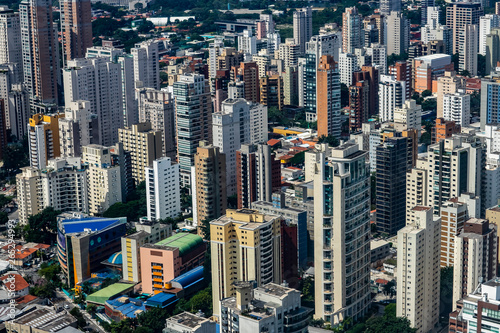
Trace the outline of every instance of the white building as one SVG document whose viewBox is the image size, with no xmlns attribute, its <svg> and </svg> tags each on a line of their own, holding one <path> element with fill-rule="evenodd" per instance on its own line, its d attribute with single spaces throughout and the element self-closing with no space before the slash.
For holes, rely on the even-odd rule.
<svg viewBox="0 0 500 333">
<path fill-rule="evenodd" d="M 417 206 L 412 208 L 414 219 L 407 220 L 407 226 L 398 231 L 397 242 L 397 277 L 396 316 L 401 317 L 407 317 L 410 321 L 412 327 L 417 328 L 419 332 L 429 332 L 439 321 L 439 307 L 440 279 L 440 266 L 439 262 L 440 246 L 440 218 L 434 216 L 432 207 Z"/>
<path fill-rule="evenodd" d="M 67 66 L 63 71 L 65 99 L 65 104 L 68 105 L 72 102 L 80 100 L 85 100 L 90 102 L 90 107 L 91 113 L 97 115 L 99 134 L 99 144 L 107 146 L 112 145 L 118 141 L 118 128 L 123 127 L 122 84 L 120 64 L 114 63 L 105 58 L 94 58 L 88 59 L 82 58 L 68 61 Z"/>
<path fill-rule="evenodd" d="M 369 185 L 370 173 L 366 163 L 367 153 L 359 149 L 357 144 L 348 143 L 335 148 L 317 145 L 318 151 L 307 152 L 306 160 L 315 161 L 314 174 L 314 232 L 315 307 L 315 318 L 324 320 L 334 325 L 348 317 L 356 321 L 363 317 L 367 312 L 370 306 L 370 242 L 369 238 L 370 228 L 370 202 Z"/>
<path fill-rule="evenodd" d="M 156 90 L 152 88 L 144 88 L 140 89 L 136 89 L 136 97 L 138 105 L 139 123 L 150 122 L 153 130 L 162 131 L 163 149 L 164 155 L 174 160 L 176 159 L 177 151 L 176 147 L 175 114 L 174 100 L 169 92 L 162 90 Z"/>
<path fill-rule="evenodd" d="M 311 54 L 315 54 L 316 58 L 316 68 L 322 55 L 331 55 L 335 61 L 339 62 L 339 56 L 342 49 L 342 35 L 340 30 L 339 30 L 335 32 L 330 32 L 322 34 L 312 36 L 310 40 L 306 44 L 306 53 Z"/>
<path fill-rule="evenodd" d="M 12 87 L 10 92 L 8 96 L 8 105 L 9 115 L 11 134 L 15 136 L 20 141 L 27 133 L 27 129 L 26 125 L 29 121 L 30 113 L 30 109 L 29 94 L 22 84 L 16 84 L 11 86 Z"/>
<path fill-rule="evenodd" d="M 472 77 L 477 75 L 477 60 L 479 41 L 478 42 L 479 34 L 479 28 L 477 24 L 466 24 L 460 34 L 459 59 L 459 67 L 460 71 L 468 71 Z"/>
<path fill-rule="evenodd" d="M 388 75 L 380 75 L 379 92 L 379 117 L 381 122 L 393 121 L 394 117 L 394 112 L 396 108 L 401 108 L 405 101 L 405 87 L 406 83 L 403 81 L 397 81 L 394 76 Z"/>
<path fill-rule="evenodd" d="M 164 219 L 168 217 L 175 218 L 181 213 L 180 190 L 179 164 L 172 164 L 170 157 L 162 157 L 162 158 L 154 160 L 152 166 L 145 168 L 146 177 L 147 201 L 147 216 L 149 221 L 155 221 Z"/>
<path fill-rule="evenodd" d="M 409 46 L 410 28 L 409 20 L 405 17 L 403 13 L 395 11 L 391 11 L 391 13 L 386 17 L 385 28 L 387 52 L 388 55 L 393 55 L 391 54 L 399 55 L 407 52 Z"/>
<path fill-rule="evenodd" d="M 285 332 L 304 333 L 308 332 L 309 317 L 311 310 L 301 307 L 300 291 L 280 285 L 271 283 L 253 289 L 251 282 L 239 282 L 235 282 L 236 296 L 226 298 L 221 301 L 221 331 L 229 333 L 279 332 Z"/>
<path fill-rule="evenodd" d="M 60 153 L 62 157 L 77 157 L 81 156 L 81 147 L 92 143 L 92 130 L 91 126 L 92 118 L 89 101 L 75 101 L 66 105 L 65 114 L 64 118 L 59 119 L 59 129 Z"/>
<path fill-rule="evenodd" d="M 216 322 L 212 321 L 208 319 L 189 312 L 183 312 L 167 319 L 165 327 L 162 332 L 165 333 L 212 333 L 216 331 Z"/>
<path fill-rule="evenodd" d="M 488 14 L 479 18 L 479 53 L 484 56 L 486 55 L 486 36 L 490 33 L 492 28 L 499 27 L 500 25 L 500 16 L 493 14 Z"/>
<path fill-rule="evenodd" d="M 135 87 L 134 60 L 133 56 L 129 54 L 124 54 L 117 57 L 116 61 L 120 66 L 121 71 L 122 101 L 123 122 L 124 126 L 131 126 L 138 122 L 138 115 L 136 101 L 134 93 Z"/>
<path fill-rule="evenodd" d="M 221 103 L 221 111 L 217 112 L 212 115 L 213 137 L 213 145 L 220 148 L 220 152 L 226 154 L 226 178 L 227 194 L 230 195 L 236 193 L 236 151 L 241 148 L 241 144 L 246 143 L 254 144 L 266 142 L 267 128 L 267 107 L 259 104 L 255 106 L 243 99 L 228 99 Z"/>
<path fill-rule="evenodd" d="M 0 6 L 0 64 L 11 63 L 16 63 L 22 66 L 21 39 L 20 24 L 19 13 L 5 6 Z"/>
<path fill-rule="evenodd" d="M 339 64 L 340 82 L 348 86 L 348 87 L 352 85 L 352 77 L 353 77 L 352 73 L 360 69 L 357 62 L 357 58 L 354 54 L 350 53 L 340 53 L 339 60 Z"/>
<path fill-rule="evenodd" d="M 148 40 L 137 44 L 131 50 L 131 54 L 133 57 L 134 74 L 135 86 L 137 88 L 147 87 L 156 89 L 160 89 L 159 62 L 159 49 L 158 42 L 153 40 Z"/>
<path fill-rule="evenodd" d="M 379 70 L 379 74 L 387 74 L 387 50 L 385 45 L 383 45 L 376 43 L 372 43 L 371 46 L 366 48 L 366 54 L 370 56 L 371 56 L 371 65 Z"/>
<path fill-rule="evenodd" d="M 257 53 L 257 37 L 252 35 L 253 34 L 252 30 L 244 30 L 242 34 L 243 35 L 238 36 L 238 51 L 240 51 L 245 55 L 245 59 L 251 60 L 253 55 Z"/>
<path fill-rule="evenodd" d="M 124 161 L 114 161 L 111 152 L 111 147 L 104 147 L 99 145 L 91 144 L 82 148 L 82 162 L 87 164 L 88 195 L 89 207 L 88 212 L 93 215 L 100 215 L 115 203 L 123 201 L 122 188 L 122 177 L 123 177 L 119 163 L 124 163 Z"/>
<path fill-rule="evenodd" d="M 300 52 L 303 53 L 305 52 L 306 43 L 309 41 L 312 36 L 313 31 L 312 28 L 312 7 L 305 7 L 307 8 L 297 9 L 293 14 L 293 37 L 295 41 L 300 47 Z"/>
<path fill-rule="evenodd" d="M 462 127 L 465 127 L 469 125 L 471 116 L 470 113 L 470 94 L 460 93 L 456 93 L 454 94 L 445 94 L 443 97 L 443 118 L 447 121 L 453 121 Z"/>
<path fill-rule="evenodd" d="M 284 67 L 297 66 L 298 64 L 298 58 L 300 50 L 300 45 L 296 44 L 294 39 L 292 38 L 287 38 L 284 44 L 280 44 L 279 49 L 279 59 L 283 60 L 283 65 Z"/>
<path fill-rule="evenodd" d="M 422 119 L 421 115 L 422 107 L 416 104 L 416 101 L 412 99 L 405 101 L 402 107 L 394 108 L 394 124 L 395 128 L 397 131 L 416 129 L 419 134 L 421 130 Z"/>
</svg>

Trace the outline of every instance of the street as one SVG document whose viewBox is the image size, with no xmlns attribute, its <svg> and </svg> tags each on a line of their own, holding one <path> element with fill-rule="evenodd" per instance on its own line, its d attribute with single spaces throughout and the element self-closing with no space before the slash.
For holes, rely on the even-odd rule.
<svg viewBox="0 0 500 333">
<path fill-rule="evenodd" d="M 61 291 L 56 291 L 57 300 L 53 301 L 55 306 L 60 306 L 67 310 L 68 312 L 76 306 L 70 298 L 65 294 Z M 89 314 L 85 311 L 80 309 L 80 311 L 84 316 L 87 321 L 88 326 L 86 326 L 92 330 L 92 331 L 97 332 L 106 333 L 106 331 L 101 327 L 99 325 L 95 319 L 91 318 L 90 314 Z M 68 305 L 68 308 L 65 307 L 65 305 Z"/>
</svg>

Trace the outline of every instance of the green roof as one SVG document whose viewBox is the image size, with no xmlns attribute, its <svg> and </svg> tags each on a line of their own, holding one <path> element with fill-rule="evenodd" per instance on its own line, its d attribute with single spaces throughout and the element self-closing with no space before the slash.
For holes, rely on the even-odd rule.
<svg viewBox="0 0 500 333">
<path fill-rule="evenodd" d="M 155 244 L 157 245 L 175 247 L 179 248 L 179 254 L 182 256 L 197 247 L 203 243 L 203 239 L 199 236 L 194 234 L 186 233 L 178 233 Z"/>
<path fill-rule="evenodd" d="M 104 305 L 106 301 L 114 296 L 124 292 L 128 289 L 132 288 L 135 284 L 123 283 L 115 283 L 92 294 L 87 296 L 86 300 L 89 302 Z"/>
</svg>

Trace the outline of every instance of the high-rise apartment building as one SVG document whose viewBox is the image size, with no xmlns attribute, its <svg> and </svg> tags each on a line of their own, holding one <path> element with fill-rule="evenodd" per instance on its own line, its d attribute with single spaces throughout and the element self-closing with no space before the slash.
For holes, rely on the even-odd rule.
<svg viewBox="0 0 500 333">
<path fill-rule="evenodd" d="M 234 283 L 240 281 L 255 281 L 258 287 L 272 282 L 281 284 L 281 227 L 282 217 L 262 214 L 255 210 L 247 209 L 232 210 L 228 209 L 225 215 L 210 222 L 210 242 L 212 257 L 212 286 L 214 315 L 221 316 L 220 300 L 237 295 Z M 238 258 L 246 258 L 239 261 Z"/>
<path fill-rule="evenodd" d="M 397 61 L 393 66 L 389 66 L 388 70 L 388 74 L 394 76 L 397 81 L 401 81 L 405 82 L 405 99 L 407 100 L 411 98 L 412 76 L 412 68 L 411 64 L 405 61 Z"/>
<path fill-rule="evenodd" d="M 396 12 L 400 12 L 401 10 L 401 0 L 383 0 L 381 1 L 380 2 L 380 14 L 387 16 L 393 11 Z"/>
<path fill-rule="evenodd" d="M 463 228 L 466 220 L 468 219 L 468 205 L 457 198 L 452 198 L 441 205 L 440 215 L 441 219 L 441 232 L 440 267 L 444 267 L 453 266 L 455 262 L 454 254 L 455 250 L 455 238 Z"/>
<path fill-rule="evenodd" d="M 379 106 L 379 117 L 382 122 L 392 121 L 394 118 L 394 112 L 397 108 L 401 108 L 405 101 L 405 81 L 397 81 L 394 76 L 382 75 L 381 74 L 380 79 L 378 94 Z"/>
<path fill-rule="evenodd" d="M 353 73 L 360 70 L 360 68 L 357 61 L 357 57 L 353 54 L 349 53 L 340 53 L 338 65 L 340 76 L 340 82 L 344 84 L 349 87 L 349 86 L 353 85 Z"/>
<path fill-rule="evenodd" d="M 349 128 L 351 132 L 357 130 L 361 128 L 363 123 L 367 121 L 369 117 L 370 93 L 370 86 L 367 80 L 359 81 L 354 85 L 349 87 Z"/>
<path fill-rule="evenodd" d="M 435 126 L 432 130 L 431 136 L 431 142 L 436 143 L 444 139 L 451 138 L 453 134 L 457 134 L 461 132 L 461 127 L 452 121 L 447 121 L 442 118 L 436 118 Z"/>
<path fill-rule="evenodd" d="M 500 61 L 500 28 L 492 28 L 490 32 L 486 37 L 486 48 L 485 52 L 486 70 L 486 75 L 493 74 L 496 70 L 498 61 Z"/>
<path fill-rule="evenodd" d="M 28 133 L 28 137 L 30 157 L 30 166 L 39 169 L 43 169 L 46 167 L 49 160 L 60 156 L 59 124 L 58 123 L 59 118 L 63 118 L 65 116 L 60 114 L 50 115 L 34 114 L 29 120 Z"/>
<path fill-rule="evenodd" d="M 61 19 L 62 27 L 63 47 L 66 60 L 70 60 L 76 58 L 83 58 L 86 53 L 86 49 L 93 46 L 92 39 L 92 25 L 91 21 L 92 17 L 91 12 L 91 0 L 64 0 L 60 2 L 62 15 Z"/>
<path fill-rule="evenodd" d="M 312 7 L 306 7 L 301 9 L 296 10 L 293 14 L 293 32 L 295 43 L 299 45 L 300 53 L 304 53 L 306 48 L 306 44 L 311 38 L 313 33 L 312 26 Z"/>
<path fill-rule="evenodd" d="M 0 64 L 15 63 L 22 67 L 22 59 L 21 41 L 20 22 L 19 13 L 5 6 L 0 6 Z"/>
<path fill-rule="evenodd" d="M 226 162 L 226 178 L 227 194 L 230 196 L 236 193 L 237 181 L 236 177 L 237 171 L 236 151 L 239 150 L 243 143 L 254 144 L 263 143 L 267 141 L 267 107 L 258 104 L 254 105 L 243 99 L 226 99 L 221 106 L 221 111 L 213 114 L 212 124 L 213 126 L 213 145 L 220 148 L 220 152 L 225 154 Z"/>
<path fill-rule="evenodd" d="M 279 59 L 283 60 L 283 65 L 285 68 L 298 65 L 298 59 L 300 52 L 300 45 L 295 42 L 295 39 L 291 38 L 287 38 L 285 43 L 280 44 L 279 51 Z"/>
<path fill-rule="evenodd" d="M 199 141 L 203 140 L 212 141 L 212 105 L 208 83 L 202 74 L 187 74 L 181 76 L 179 80 L 173 86 L 175 101 L 177 144 L 177 161 L 180 165 L 181 181 L 181 186 L 186 186 L 191 184 L 191 167 L 194 166 L 194 157 Z M 245 92 L 247 87 L 245 82 Z"/>
<path fill-rule="evenodd" d="M 483 13 L 483 9 L 480 2 L 456 2 L 446 7 L 446 25 L 452 29 L 453 51 L 451 54 L 455 54 L 460 52 L 460 36 L 466 24 L 473 25 L 479 24 L 479 20 Z"/>
<path fill-rule="evenodd" d="M 317 103 L 317 110 L 318 136 L 327 136 L 331 135 L 338 138 L 341 134 L 340 107 L 340 79 L 338 71 L 337 64 L 332 56 L 325 55 L 320 58 L 320 60 L 317 72 L 317 94 L 318 98 Z"/>
<path fill-rule="evenodd" d="M 97 126 L 96 119 L 92 117 L 90 109 L 90 102 L 86 101 L 76 101 L 66 105 L 65 117 L 58 120 L 59 124 L 60 156 L 65 157 L 81 157 L 82 147 L 93 143 L 97 143 L 93 136 L 93 125 Z"/>
<path fill-rule="evenodd" d="M 421 106 L 416 104 L 416 101 L 412 99 L 407 99 L 401 108 L 394 108 L 394 127 L 396 131 L 415 130 L 420 135 L 422 120 L 421 114 L 422 110 Z"/>
<path fill-rule="evenodd" d="M 175 114 L 174 101 L 170 93 L 166 91 L 158 90 L 151 88 L 136 89 L 138 109 L 139 122 L 150 122 L 153 130 L 160 131 L 162 132 L 163 154 L 174 161 L 177 157 L 176 142 Z"/>
<path fill-rule="evenodd" d="M 500 123 L 500 101 L 494 97 L 499 95 L 500 89 L 500 73 L 492 73 L 486 77 L 481 80 L 481 101 L 480 120 L 481 130 L 485 130 L 485 125 L 489 124 L 493 124 Z"/>
<path fill-rule="evenodd" d="M 470 94 L 462 93 L 458 93 L 451 94 L 445 94 L 443 97 L 443 119 L 446 121 L 453 121 L 457 125 L 464 127 L 469 126 L 470 122 L 471 115 L 470 110 Z"/>
<path fill-rule="evenodd" d="M 363 28 L 362 18 L 358 11 L 356 7 L 345 8 L 342 18 L 342 53 L 354 53 L 354 49 L 362 47 L 363 45 L 362 26 Z"/>
<path fill-rule="evenodd" d="M 270 202 L 272 199 L 272 193 L 281 187 L 281 164 L 269 146 L 265 144 L 242 144 L 241 149 L 236 152 L 236 184 L 238 209 L 251 207 L 251 203 L 255 201 L 263 201 Z"/>
<path fill-rule="evenodd" d="M 457 76 L 454 71 L 446 71 L 443 76 L 439 77 L 437 80 L 437 118 L 443 118 L 443 100 L 445 94 L 453 94 L 457 93 L 459 89 L 465 88 L 465 80 L 463 77 Z"/>
<path fill-rule="evenodd" d="M 51 0 L 24 0 L 20 5 L 21 38 L 23 62 L 24 82 L 31 94 L 31 100 L 44 104 L 57 104 L 58 100 L 59 54 L 57 26 L 53 23 L 52 4 Z"/>
<path fill-rule="evenodd" d="M 349 317 L 357 320 L 365 315 L 370 305 L 370 268 L 370 248 L 369 244 L 370 222 L 370 215 L 369 170 L 366 163 L 367 153 L 359 149 L 357 144 L 348 143 L 338 147 L 317 152 L 311 152 L 306 154 L 315 154 L 314 191 L 314 236 L 315 244 L 314 248 L 315 274 L 315 318 L 320 318 L 333 325 Z"/>
<path fill-rule="evenodd" d="M 490 224 L 488 220 L 475 218 L 471 218 L 465 222 L 464 226 L 459 235 L 455 236 L 454 268 L 453 291 L 453 307 L 461 299 L 474 291 L 481 282 L 488 281 L 497 276 L 497 254 L 498 250 L 497 227 L 495 224 Z"/>
<path fill-rule="evenodd" d="M 397 244 L 398 251 L 397 256 L 397 279 L 396 316 L 408 318 L 413 328 L 417 328 L 421 332 L 429 332 L 439 321 L 439 301 L 440 285 L 439 251 L 440 241 L 440 222 L 439 217 L 434 217 L 432 207 L 417 206 L 412 208 L 414 219 L 407 220 L 407 226 L 398 231 Z"/>
<path fill-rule="evenodd" d="M 485 56 L 486 54 L 486 36 L 490 33 L 492 28 L 500 27 L 500 16 L 493 14 L 487 14 L 479 18 L 479 53 Z"/>
<path fill-rule="evenodd" d="M 194 157 L 195 162 L 192 170 L 193 218 L 194 223 L 198 224 L 218 218 L 223 215 L 227 207 L 226 170 L 226 155 L 221 153 L 219 147 L 208 145 L 206 141 L 201 141 Z"/>
<path fill-rule="evenodd" d="M 118 129 L 123 127 L 122 83 L 121 70 L 120 64 L 111 62 L 108 58 L 95 58 L 86 59 L 84 58 L 75 59 L 68 61 L 67 66 L 63 71 L 65 102 L 66 105 L 79 100 L 85 100 L 90 102 L 90 107 L 91 113 L 97 115 L 99 144 L 106 146 L 110 146 L 114 144 L 118 141 Z"/>
<path fill-rule="evenodd" d="M 181 212 L 179 173 L 179 164 L 172 164 L 172 160 L 168 157 L 162 157 L 153 161 L 152 165 L 145 168 L 146 178 L 146 183 L 147 215 L 148 221 L 157 221 L 165 219 L 169 217 L 174 218 L 178 216 Z"/>
<path fill-rule="evenodd" d="M 424 26 L 429 20 L 428 16 L 429 8 L 434 7 L 435 3 L 435 0 L 420 0 L 421 16 L 421 26 Z"/>
<path fill-rule="evenodd" d="M 7 102 L 8 104 L 9 118 L 11 133 L 14 136 L 19 140 L 23 138 L 27 133 L 27 129 L 26 125 L 29 121 L 30 114 L 30 110 L 29 93 L 22 84 L 14 84 L 8 96 Z"/>
<path fill-rule="evenodd" d="M 409 21 L 403 13 L 396 11 L 391 11 L 389 15 L 386 18 L 386 24 L 385 28 L 388 37 L 386 42 L 387 50 L 387 54 L 390 55 L 394 54 L 399 55 L 407 52 L 409 45 L 409 41 L 410 25 Z"/>
<path fill-rule="evenodd" d="M 406 219 L 406 209 L 405 205 L 406 191 L 406 173 L 411 166 L 411 150 L 409 149 L 408 138 L 402 137 L 394 137 L 388 139 L 376 148 L 376 163 L 377 167 L 376 172 L 377 176 L 376 191 L 376 222 L 378 231 L 390 235 L 395 235 L 400 228 L 404 227 Z"/>
<path fill-rule="evenodd" d="M 451 60 L 451 56 L 446 54 L 432 54 L 434 55 L 421 56 L 414 59 L 414 84 L 413 88 L 415 92 L 421 93 L 425 90 L 433 90 L 432 83 L 440 77 L 443 76 L 446 71 L 454 71 L 454 66 Z"/>
<path fill-rule="evenodd" d="M 465 71 L 469 72 L 472 77 L 477 75 L 478 66 L 477 61 L 479 49 L 479 24 L 465 24 L 463 27 L 459 37 L 460 46 L 459 47 L 459 67 L 460 71 Z"/>
<path fill-rule="evenodd" d="M 93 215 L 101 215 L 110 207 L 114 204 L 125 200 L 122 184 L 123 180 L 126 176 L 122 171 L 123 166 L 118 163 L 124 163 L 121 161 L 117 161 L 112 155 L 110 147 L 105 147 L 94 144 L 82 147 L 82 162 L 87 165 L 87 169 L 88 197 L 89 207 L 88 212 Z"/>
<path fill-rule="evenodd" d="M 160 89 L 159 64 L 159 48 L 158 41 L 150 40 L 135 44 L 131 51 L 133 58 L 135 88 L 149 87 L 148 88 Z"/>
<path fill-rule="evenodd" d="M 283 77 L 279 75 L 273 75 L 271 76 L 265 76 L 260 79 L 260 103 L 268 107 L 277 107 L 280 111 L 284 105 L 284 92 Z"/>
<path fill-rule="evenodd" d="M 135 124 L 130 127 L 122 128 L 119 129 L 119 142 L 123 144 L 123 149 L 130 152 L 131 156 L 132 176 L 134 179 L 136 185 L 145 180 L 145 168 L 151 165 L 154 161 L 162 156 L 162 132 L 153 130 L 150 123 L 138 123 L 140 124 Z"/>
<path fill-rule="evenodd" d="M 486 209 L 485 218 L 491 223 L 496 225 L 497 229 L 497 234 L 500 227 L 500 208 L 497 204 L 493 207 L 488 208 L 490 209 Z M 497 266 L 500 265 L 500 250 L 498 253 L 497 264 Z M 500 237 L 497 237 L 497 243 L 500 243 Z"/>
</svg>

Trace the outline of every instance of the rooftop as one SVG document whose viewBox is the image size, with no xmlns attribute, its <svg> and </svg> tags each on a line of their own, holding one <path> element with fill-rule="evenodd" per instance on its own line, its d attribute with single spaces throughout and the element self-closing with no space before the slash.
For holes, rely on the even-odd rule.
<svg viewBox="0 0 500 333">
<path fill-rule="evenodd" d="M 270 295 L 281 297 L 282 297 L 288 294 L 289 292 L 294 290 L 294 289 L 286 287 L 277 284 L 271 283 L 269 283 L 263 286 L 259 287 L 258 287 L 254 290 L 258 291 L 262 291 Z"/>
<path fill-rule="evenodd" d="M 10 274 L 10 273 L 0 277 L 1 281 L 5 283 L 9 283 L 9 285 L 13 285 L 12 284 L 8 282 L 10 281 L 14 283 L 14 291 L 19 291 L 24 289 L 29 288 L 29 285 L 23 277 L 19 274 L 15 273 L 16 274 Z M 9 287 L 9 291 L 13 291 L 10 288 L 12 287 Z"/>
<path fill-rule="evenodd" d="M 55 332 L 73 324 L 76 320 L 75 318 L 65 311 L 57 312 L 48 307 L 39 307 L 18 318 L 13 320 L 14 323 L 27 326 L 41 330 L 51 332 Z"/>
<path fill-rule="evenodd" d="M 87 297 L 87 301 L 93 303 L 104 305 L 106 301 L 115 296 L 119 294 L 123 293 L 132 288 L 133 288 L 134 284 L 124 283 L 115 283 L 92 294 Z"/>
<path fill-rule="evenodd" d="M 193 329 L 199 326 L 204 322 L 209 320 L 209 319 L 197 316 L 197 315 L 187 312 L 183 312 L 183 313 L 177 315 L 169 318 L 167 321 L 173 322 L 186 327 Z"/>
<path fill-rule="evenodd" d="M 112 218 L 90 217 L 84 217 L 80 218 L 59 220 L 60 229 L 64 231 L 65 234 L 69 234 L 85 232 L 87 230 L 92 232 L 101 231 L 115 226 L 121 224 L 126 223 L 126 218 Z"/>
<path fill-rule="evenodd" d="M 203 240 L 200 236 L 188 233 L 178 233 L 161 241 L 155 244 L 155 245 L 159 246 L 163 246 L 175 248 L 179 248 L 179 253 L 181 256 L 185 254 L 202 244 L 203 244 Z"/>
</svg>

